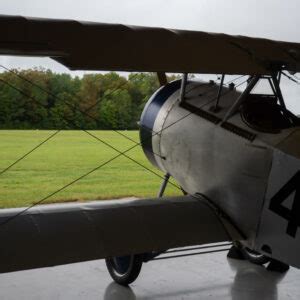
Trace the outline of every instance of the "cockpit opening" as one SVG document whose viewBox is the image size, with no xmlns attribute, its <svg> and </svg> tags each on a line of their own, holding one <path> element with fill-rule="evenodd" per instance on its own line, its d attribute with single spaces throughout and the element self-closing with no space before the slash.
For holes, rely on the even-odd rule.
<svg viewBox="0 0 300 300">
<path fill-rule="evenodd" d="M 243 121 L 250 127 L 257 131 L 269 133 L 277 133 L 284 129 L 290 128 L 299 125 L 299 118 L 293 114 L 288 110 L 277 102 L 277 97 L 273 95 L 253 94 L 249 94 L 243 103 L 240 108 L 240 113 Z"/>
</svg>

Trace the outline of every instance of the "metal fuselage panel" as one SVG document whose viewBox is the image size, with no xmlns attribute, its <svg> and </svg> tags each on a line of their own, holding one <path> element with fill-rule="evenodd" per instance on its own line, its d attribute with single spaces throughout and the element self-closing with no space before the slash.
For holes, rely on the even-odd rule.
<svg viewBox="0 0 300 300">
<path fill-rule="evenodd" d="M 271 170 L 264 204 L 261 215 L 261 221 L 259 225 L 255 245 L 255 249 L 267 255 L 294 266 L 300 268 L 300 235 L 298 231 L 300 223 L 299 215 L 300 209 L 300 159 L 294 156 L 289 155 L 279 150 L 274 150 L 273 162 Z"/>
<path fill-rule="evenodd" d="M 154 152 L 160 155 L 154 155 L 158 167 L 165 172 L 169 173 L 175 178 L 185 191 L 191 194 L 202 194 L 209 198 L 215 205 L 221 209 L 244 234 L 247 239 L 243 242 L 249 247 L 258 249 L 259 245 L 258 241 L 261 236 L 260 231 L 266 222 L 263 210 L 269 210 L 265 202 L 267 193 L 272 185 L 277 186 L 278 184 L 270 174 L 274 172 L 280 177 L 280 170 L 274 171 L 274 162 L 282 151 L 277 149 L 279 145 L 287 151 L 290 147 L 283 145 L 283 141 L 288 140 L 295 129 L 287 129 L 278 134 L 269 134 L 257 132 L 249 127 L 243 122 L 239 113 L 235 114 L 229 121 L 236 126 L 256 137 L 252 140 L 222 126 L 221 121 L 216 124 L 210 120 L 189 111 L 180 105 L 178 89 L 165 101 L 156 117 L 153 128 L 152 147 Z M 218 91 L 218 85 L 213 86 L 209 84 L 190 82 L 187 86 L 186 102 L 205 111 L 210 113 L 221 120 L 240 94 L 238 91 L 230 91 L 225 87 L 223 91 L 224 96 L 220 99 L 221 111 L 217 113 L 211 113 L 209 109 L 213 104 Z M 283 162 L 281 167 L 288 168 Z M 271 256 L 274 254 L 266 253 Z"/>
</svg>

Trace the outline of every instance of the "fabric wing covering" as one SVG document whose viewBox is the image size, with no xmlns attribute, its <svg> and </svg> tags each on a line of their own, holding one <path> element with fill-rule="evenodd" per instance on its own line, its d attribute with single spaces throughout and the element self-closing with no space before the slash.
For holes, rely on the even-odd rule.
<svg viewBox="0 0 300 300">
<path fill-rule="evenodd" d="M 130 200 L 121 200 L 97 202 L 56 204 L 37 206 L 15 218 L 24 209 L 2 209 L 0 213 L 0 224 L 6 223 L 0 227 L 0 273 L 59 265 L 103 258 L 156 251 L 160 252 L 172 248 L 241 239 L 239 233 L 231 230 L 204 198 L 191 196 L 178 196 L 180 197 Z"/>
<path fill-rule="evenodd" d="M 49 56 L 72 70 L 97 70 L 130 71 L 194 73 L 208 73 L 215 74 L 219 73 L 232 74 L 266 74 L 283 69 L 295 73 L 300 71 L 300 44 L 262 39 L 194 31 L 179 30 L 110 24 L 50 19 L 29 18 L 17 16 L 2 16 L 0 18 L 0 55 Z"/>
</svg>

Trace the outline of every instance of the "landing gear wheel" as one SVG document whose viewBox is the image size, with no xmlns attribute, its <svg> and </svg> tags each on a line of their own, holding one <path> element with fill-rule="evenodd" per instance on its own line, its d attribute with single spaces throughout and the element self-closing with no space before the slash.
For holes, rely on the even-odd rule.
<svg viewBox="0 0 300 300">
<path fill-rule="evenodd" d="M 230 258 L 242 260 L 245 259 L 254 264 L 260 265 L 264 265 L 270 261 L 270 258 L 260 253 L 242 245 L 239 241 L 235 241 L 227 255 Z"/>
<path fill-rule="evenodd" d="M 130 256 L 125 256 L 119 257 L 109 258 L 105 260 L 107 268 L 110 274 L 110 275 L 115 282 L 121 285 L 126 286 L 135 281 L 140 273 L 143 262 L 143 255 L 128 255 Z"/>
<path fill-rule="evenodd" d="M 271 259 L 266 256 L 257 252 L 246 247 L 241 246 L 241 248 L 239 249 L 244 257 L 246 259 L 252 263 L 254 264 L 261 265 L 268 263 L 270 260 Z"/>
</svg>

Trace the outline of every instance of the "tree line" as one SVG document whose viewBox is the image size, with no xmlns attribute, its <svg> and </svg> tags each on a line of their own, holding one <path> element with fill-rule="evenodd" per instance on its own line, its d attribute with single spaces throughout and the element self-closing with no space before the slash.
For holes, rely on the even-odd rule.
<svg viewBox="0 0 300 300">
<path fill-rule="evenodd" d="M 55 73 L 49 70 L 39 69 L 31 69 L 27 70 L 18 70 L 8 71 L 0 74 L 0 129 L 7 129 L 121 129 L 138 129 L 137 124 L 144 106 L 148 99 L 160 87 L 155 73 L 137 73 L 131 74 L 126 78 L 114 72 L 103 74 L 86 74 L 81 77 Z M 173 80 L 177 76 L 173 76 L 168 80 Z"/>
</svg>

